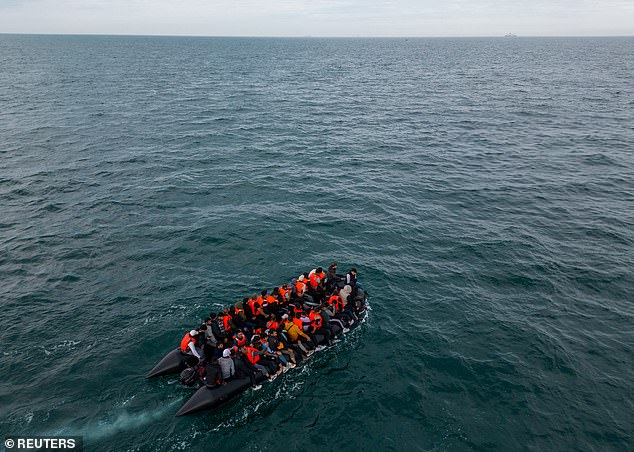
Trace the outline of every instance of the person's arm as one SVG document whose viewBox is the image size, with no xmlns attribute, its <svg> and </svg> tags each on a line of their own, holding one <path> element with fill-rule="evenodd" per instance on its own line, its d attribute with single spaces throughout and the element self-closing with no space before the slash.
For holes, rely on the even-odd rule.
<svg viewBox="0 0 634 452">
<path fill-rule="evenodd" d="M 199 359 L 201 359 L 201 357 L 199 353 L 197 351 L 193 342 L 189 342 L 188 346 L 193 355 L 197 357 Z"/>
<path fill-rule="evenodd" d="M 296 326 L 298 325 L 294 325 L 294 326 L 297 330 L 298 335 L 308 340 L 310 339 L 308 335 L 307 335 Z"/>
</svg>

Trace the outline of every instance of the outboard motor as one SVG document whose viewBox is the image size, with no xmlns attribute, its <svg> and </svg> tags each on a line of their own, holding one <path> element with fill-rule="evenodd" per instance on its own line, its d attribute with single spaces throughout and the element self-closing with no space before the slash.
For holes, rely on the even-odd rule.
<svg viewBox="0 0 634 452">
<path fill-rule="evenodd" d="M 189 367 L 183 370 L 180 375 L 180 383 L 186 386 L 191 387 L 195 386 L 199 379 L 199 366 L 195 366 L 193 367 Z"/>
</svg>

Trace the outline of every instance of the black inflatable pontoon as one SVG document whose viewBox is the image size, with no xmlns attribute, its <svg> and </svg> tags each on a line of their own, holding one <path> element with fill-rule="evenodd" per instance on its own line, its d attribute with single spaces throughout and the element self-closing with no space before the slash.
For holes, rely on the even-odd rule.
<svg viewBox="0 0 634 452">
<path fill-rule="evenodd" d="M 206 386 L 200 387 L 193 395 L 180 409 L 176 414 L 177 417 L 215 408 L 233 398 L 237 395 L 248 390 L 251 386 L 251 382 L 249 378 L 242 378 L 230 381 L 223 385 L 214 388 L 210 388 Z M 145 377 L 150 378 L 171 374 L 177 374 L 187 366 L 186 361 L 192 357 L 183 353 L 178 348 L 168 353 Z M 365 303 L 367 296 L 360 287 L 355 301 L 361 301 L 360 305 L 362 309 L 356 312 L 361 319 L 354 323 L 351 328 L 355 328 L 362 323 L 367 313 Z M 339 335 L 342 331 L 337 323 L 331 321 L 331 326 L 335 335 Z M 258 373 L 255 377 L 257 384 L 268 379 L 262 374 Z M 323 344 L 326 338 L 316 333 L 315 338 L 319 344 Z"/>
</svg>

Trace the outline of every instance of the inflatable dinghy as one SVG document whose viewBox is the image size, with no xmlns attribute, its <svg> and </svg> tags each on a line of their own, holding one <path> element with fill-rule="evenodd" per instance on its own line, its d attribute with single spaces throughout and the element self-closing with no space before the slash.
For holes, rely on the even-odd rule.
<svg viewBox="0 0 634 452">
<path fill-rule="evenodd" d="M 176 417 L 213 409 L 232 399 L 252 387 L 252 380 L 248 378 L 236 378 L 225 383 L 214 387 L 201 386 L 177 412 Z M 148 372 L 145 378 L 151 378 L 179 373 L 184 369 L 195 365 L 198 359 L 181 351 L 180 347 L 171 351 Z M 352 329 L 363 323 L 367 314 L 366 304 L 367 296 L 361 286 L 356 286 L 349 303 L 358 319 L 350 323 L 343 322 L 344 329 L 341 328 L 342 322 L 339 318 L 332 319 L 330 323 L 330 330 L 334 336 L 342 338 Z M 254 375 L 255 383 L 259 384 L 268 380 L 264 374 L 258 372 Z M 325 345 L 326 338 L 316 332 L 313 336 L 318 345 Z M 330 347 L 320 347 L 314 352 L 318 353 L 321 349 L 326 350 Z M 298 359 L 298 366 L 301 365 L 301 359 Z"/>
</svg>

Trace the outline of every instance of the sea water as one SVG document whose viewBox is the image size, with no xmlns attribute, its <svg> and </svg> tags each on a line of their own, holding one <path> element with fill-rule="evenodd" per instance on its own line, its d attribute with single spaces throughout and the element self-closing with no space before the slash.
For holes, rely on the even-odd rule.
<svg viewBox="0 0 634 452">
<path fill-rule="evenodd" d="M 89 450 L 614 450 L 632 449 L 634 357 L 634 40 L 630 38 L 400 39 L 267 39 L 1 35 L 0 52 L 0 430 L 6 435 L 82 435 Z M 369 321 L 342 343 L 258 391 L 246 393 L 215 412 L 181 418 L 172 416 L 191 394 L 173 375 L 146 381 L 143 375 L 209 313 L 263 288 L 271 288 L 317 266 L 335 261 L 342 271 L 356 266 L 373 308 Z"/>
</svg>

